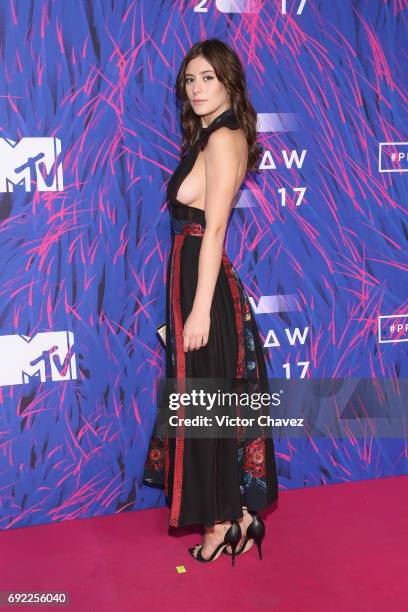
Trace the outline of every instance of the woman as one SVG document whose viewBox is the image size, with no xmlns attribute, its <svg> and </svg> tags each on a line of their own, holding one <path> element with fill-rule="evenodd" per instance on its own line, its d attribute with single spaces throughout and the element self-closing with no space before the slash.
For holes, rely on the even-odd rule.
<svg viewBox="0 0 408 612">
<path fill-rule="evenodd" d="M 172 243 L 168 270 L 166 324 L 166 377 L 176 379 L 192 378 L 233 379 L 260 381 L 264 389 L 267 382 L 265 359 L 253 312 L 242 284 L 224 249 L 224 239 L 233 201 L 248 169 L 257 169 L 259 150 L 256 144 L 256 114 L 248 98 L 243 69 L 237 54 L 220 40 L 212 39 L 196 43 L 184 58 L 177 78 L 176 94 L 181 103 L 181 120 L 183 131 L 182 160 L 168 182 L 167 193 L 171 205 Z M 205 527 L 203 542 L 188 550 L 196 560 L 208 562 L 217 559 L 221 552 L 234 556 L 250 549 L 256 541 L 261 559 L 261 541 L 265 532 L 264 524 L 257 512 L 273 503 L 279 497 L 273 440 L 262 435 L 251 439 L 233 438 L 189 439 L 181 435 L 175 439 L 160 433 L 156 426 L 151 439 L 144 474 L 145 483 L 164 486 L 167 502 L 171 509 L 169 525 L 178 527 L 197 523 Z"/>
</svg>

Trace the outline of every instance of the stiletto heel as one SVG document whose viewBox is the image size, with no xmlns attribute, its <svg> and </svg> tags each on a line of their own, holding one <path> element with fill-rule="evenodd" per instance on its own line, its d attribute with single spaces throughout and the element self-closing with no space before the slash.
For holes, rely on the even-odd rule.
<svg viewBox="0 0 408 612">
<path fill-rule="evenodd" d="M 263 539 L 265 535 L 265 526 L 263 520 L 256 514 L 253 519 L 252 523 L 248 527 L 246 536 L 248 540 L 249 539 L 253 538 L 258 548 L 259 558 L 262 561 L 262 557 L 261 544 Z"/>
<path fill-rule="evenodd" d="M 236 547 L 241 537 L 241 532 L 240 527 L 237 521 L 233 520 L 230 527 L 225 533 L 223 542 L 218 545 L 212 553 L 210 557 L 207 559 L 204 558 L 201 553 L 203 545 L 199 546 L 196 557 L 193 553 L 196 547 L 190 547 L 189 550 L 190 554 L 197 560 L 203 562 L 210 562 L 217 559 L 226 546 L 230 545 L 232 550 L 232 566 L 235 566 Z"/>
<path fill-rule="evenodd" d="M 248 551 L 246 547 L 249 541 L 253 539 L 257 546 L 259 555 L 259 559 L 262 560 L 262 555 L 261 544 L 263 539 L 265 535 L 265 525 L 261 517 L 255 512 L 249 511 L 253 518 L 252 523 L 248 526 L 244 541 L 240 549 L 234 552 L 234 556 L 241 554 Z M 224 547 L 223 554 L 232 555 Z"/>
<path fill-rule="evenodd" d="M 232 552 L 231 556 L 232 558 L 232 566 L 235 566 L 236 548 L 240 538 L 237 538 L 239 539 L 235 542 L 231 544 L 231 548 Z M 225 548 L 224 549 L 225 551 Z"/>
</svg>

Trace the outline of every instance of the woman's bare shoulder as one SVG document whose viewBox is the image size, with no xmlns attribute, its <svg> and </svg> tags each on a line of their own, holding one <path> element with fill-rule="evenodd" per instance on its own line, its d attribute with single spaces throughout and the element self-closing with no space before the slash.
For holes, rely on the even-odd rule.
<svg viewBox="0 0 408 612">
<path fill-rule="evenodd" d="M 204 150 L 206 150 L 210 156 L 220 152 L 240 155 L 247 152 L 247 142 L 245 134 L 241 128 L 233 129 L 226 126 L 221 126 L 211 134 L 210 134 L 207 145 Z"/>
</svg>

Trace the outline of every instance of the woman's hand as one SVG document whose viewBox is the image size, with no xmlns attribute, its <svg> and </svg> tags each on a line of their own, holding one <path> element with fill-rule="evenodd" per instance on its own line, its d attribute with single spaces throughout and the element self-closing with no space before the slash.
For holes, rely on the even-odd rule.
<svg viewBox="0 0 408 612">
<path fill-rule="evenodd" d="M 184 352 L 195 350 L 207 345 L 210 327 L 210 314 L 208 310 L 201 311 L 192 309 L 185 322 L 183 330 L 183 336 Z"/>
</svg>

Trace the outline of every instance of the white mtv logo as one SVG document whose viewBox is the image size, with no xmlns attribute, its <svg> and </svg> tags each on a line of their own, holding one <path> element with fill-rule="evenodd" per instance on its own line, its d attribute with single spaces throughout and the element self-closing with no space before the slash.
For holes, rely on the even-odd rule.
<svg viewBox="0 0 408 612">
<path fill-rule="evenodd" d="M 74 351 L 74 336 L 72 332 L 62 331 L 38 333 L 31 337 L 23 335 L 10 335 L 0 336 L 0 386 L 26 384 L 32 379 L 38 379 L 42 382 L 72 380 L 77 378 L 76 361 Z"/>
<path fill-rule="evenodd" d="M 63 191 L 63 183 L 62 162 L 57 161 L 61 151 L 61 139 L 50 137 L 29 137 L 21 139 L 18 143 L 0 136 L 0 192 L 12 192 L 16 186 L 24 186 L 26 192 L 31 191 L 31 182 L 36 179 L 37 191 Z"/>
</svg>

